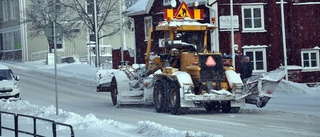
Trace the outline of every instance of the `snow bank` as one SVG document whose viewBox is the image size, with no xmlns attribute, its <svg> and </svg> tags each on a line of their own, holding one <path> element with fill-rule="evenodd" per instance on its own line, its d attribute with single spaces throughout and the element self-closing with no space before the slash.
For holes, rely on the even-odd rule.
<svg viewBox="0 0 320 137">
<path fill-rule="evenodd" d="M 320 87 L 308 87 L 306 84 L 302 83 L 296 83 L 291 81 L 283 80 L 282 80 L 279 85 L 276 91 L 276 94 L 284 94 L 301 95 L 320 95 Z"/>
<path fill-rule="evenodd" d="M 0 102 L 1 111 L 23 114 L 38 117 L 50 119 L 55 121 L 72 125 L 75 132 L 75 136 L 80 137 L 94 136 L 97 137 L 105 137 L 109 136 L 126 137 L 128 136 L 133 137 L 150 137 L 148 136 L 157 137 L 204 137 L 223 137 L 220 135 L 214 135 L 203 132 L 183 131 L 179 131 L 175 129 L 163 126 L 159 124 L 153 122 L 147 121 L 139 121 L 137 126 L 131 125 L 124 123 L 119 122 L 109 119 L 108 120 L 104 119 L 103 120 L 99 119 L 93 114 L 89 114 L 83 117 L 75 113 L 71 112 L 64 111 L 60 109 L 58 111 L 60 115 L 56 115 L 56 108 L 52 105 L 46 107 L 42 106 L 33 105 L 26 101 L 21 101 L 11 102 Z M 21 127 L 19 124 L 19 128 L 25 129 L 33 124 L 31 119 L 19 119 L 19 123 L 24 123 L 25 127 Z M 51 131 L 51 124 L 43 123 L 40 127 L 37 123 L 38 130 L 45 130 L 49 134 Z M 65 134 L 59 136 L 66 136 L 70 135 L 68 128 L 57 126 L 57 132 Z M 12 119 L 7 115 L 2 115 L 3 120 L 2 123 L 5 127 L 8 122 L 10 126 L 13 122 Z M 8 136 L 15 135 L 11 132 L 12 134 L 8 133 L 3 135 Z"/>
</svg>

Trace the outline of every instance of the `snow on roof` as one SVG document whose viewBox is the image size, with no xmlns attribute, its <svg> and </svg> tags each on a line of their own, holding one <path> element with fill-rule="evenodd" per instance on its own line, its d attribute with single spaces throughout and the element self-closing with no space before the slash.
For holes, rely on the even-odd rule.
<svg viewBox="0 0 320 137">
<path fill-rule="evenodd" d="M 140 0 L 138 1 L 133 5 L 127 9 L 125 11 L 127 16 L 133 16 L 143 14 L 147 14 L 150 10 L 153 4 L 154 0 Z"/>
<path fill-rule="evenodd" d="M 288 65 L 287 68 L 287 70 L 299 70 L 303 69 L 303 67 L 294 65 Z"/>
<path fill-rule="evenodd" d="M 8 66 L 4 65 L 5 64 L 0 64 L 0 69 L 9 69 Z"/>
<path fill-rule="evenodd" d="M 269 46 L 266 45 L 246 45 L 242 47 L 243 49 L 248 48 L 265 48 Z"/>
<path fill-rule="evenodd" d="M 206 0 L 179 0 L 180 2 L 184 1 L 187 5 L 192 4 L 194 3 L 192 2 L 198 1 L 199 5 L 205 4 L 206 2 Z"/>
</svg>

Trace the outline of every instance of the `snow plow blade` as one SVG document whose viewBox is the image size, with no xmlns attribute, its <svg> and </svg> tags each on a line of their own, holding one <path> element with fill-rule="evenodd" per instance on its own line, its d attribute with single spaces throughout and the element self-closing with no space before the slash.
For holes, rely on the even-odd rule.
<svg viewBox="0 0 320 137">
<path fill-rule="evenodd" d="M 283 68 L 279 68 L 279 69 L 274 70 L 262 75 L 257 76 L 253 76 L 248 79 L 244 84 L 244 95 L 241 97 L 245 97 L 245 102 L 249 104 L 254 104 L 258 107 L 261 108 L 265 106 L 273 95 L 273 94 L 281 81 L 285 75 L 285 71 Z"/>
</svg>

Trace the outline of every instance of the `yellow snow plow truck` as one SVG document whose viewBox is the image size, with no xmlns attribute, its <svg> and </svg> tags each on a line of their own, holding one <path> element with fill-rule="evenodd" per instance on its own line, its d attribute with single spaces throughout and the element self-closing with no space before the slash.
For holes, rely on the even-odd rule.
<svg viewBox="0 0 320 137">
<path fill-rule="evenodd" d="M 145 64 L 122 65 L 116 70 L 99 70 L 97 74 L 97 92 L 111 92 L 112 101 L 114 105 L 137 104 L 154 105 L 155 110 L 160 113 L 169 111 L 173 114 L 183 114 L 190 108 L 197 108 L 202 107 L 209 111 L 221 111 L 226 113 L 230 112 L 235 113 L 247 103 L 255 104 L 259 107 L 264 107 L 272 96 L 272 93 L 278 85 L 284 74 L 281 69 L 266 75 L 257 77 L 244 84 L 239 75 L 229 63 L 230 59 L 224 59 L 221 53 L 215 53 L 207 51 L 207 34 L 216 29 L 212 24 L 200 23 L 192 19 L 185 19 L 181 20 L 174 20 L 161 22 L 155 28 L 155 32 L 150 28 L 147 48 L 145 58 Z M 163 49 L 161 54 L 155 55 L 151 54 L 151 37 L 152 33 L 159 33 L 163 34 Z"/>
</svg>

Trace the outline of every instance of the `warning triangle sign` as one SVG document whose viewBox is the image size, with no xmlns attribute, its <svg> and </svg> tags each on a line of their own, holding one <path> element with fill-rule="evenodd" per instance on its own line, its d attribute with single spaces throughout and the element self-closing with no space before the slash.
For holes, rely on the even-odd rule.
<svg viewBox="0 0 320 137">
<path fill-rule="evenodd" d="M 193 18 L 191 15 L 190 11 L 185 2 L 183 1 L 176 12 L 174 18 L 179 19 L 184 19 L 186 17 Z"/>
<path fill-rule="evenodd" d="M 212 67 L 216 66 L 216 63 L 212 56 L 208 56 L 208 57 L 205 64 L 210 67 Z"/>
</svg>

